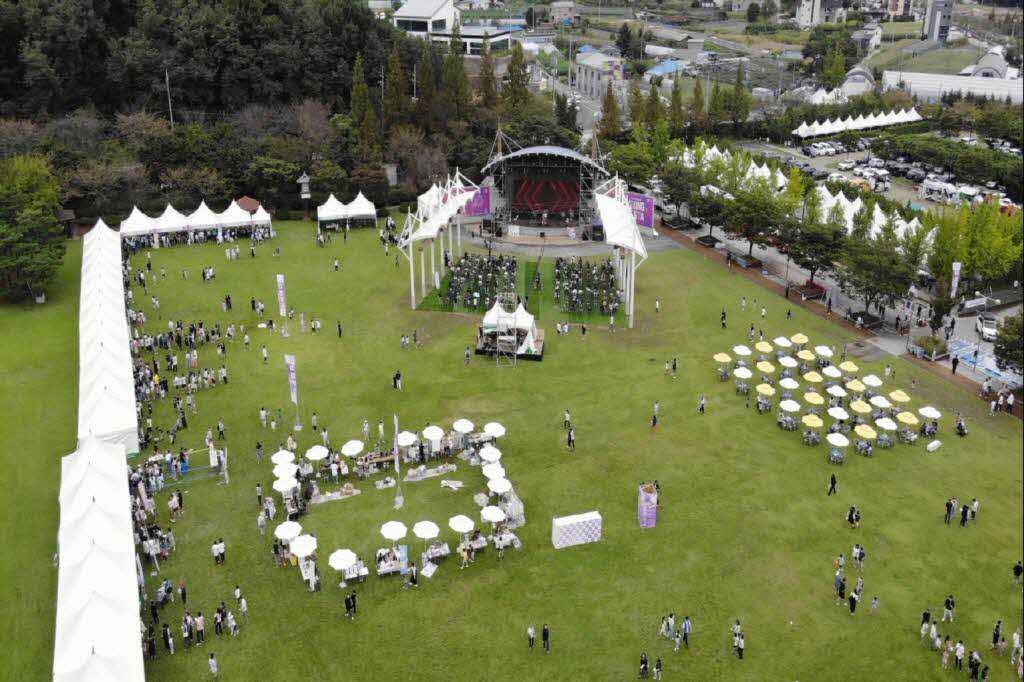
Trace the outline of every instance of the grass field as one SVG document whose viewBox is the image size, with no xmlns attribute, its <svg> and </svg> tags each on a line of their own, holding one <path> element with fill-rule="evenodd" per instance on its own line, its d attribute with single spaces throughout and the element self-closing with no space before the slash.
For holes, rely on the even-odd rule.
<svg viewBox="0 0 1024 682">
<path fill-rule="evenodd" d="M 967 47 L 965 48 L 942 48 L 917 55 L 903 61 L 903 71 L 956 75 L 964 68 L 977 61 L 980 56 L 976 48 Z"/>
<path fill-rule="evenodd" d="M 225 680 L 350 679 L 416 677 L 432 679 L 631 679 L 641 650 L 665 660 L 667 678 L 751 680 L 845 680 L 858 675 L 905 680 L 944 680 L 937 657 L 918 643 L 919 612 L 952 591 L 958 599 L 957 624 L 940 630 L 981 650 L 996 680 L 1012 680 L 1007 660 L 995 661 L 986 646 L 997 617 L 1012 631 L 1021 621 L 1021 589 L 1011 584 L 1010 569 L 1022 554 L 1022 429 L 1016 419 L 985 416 L 984 406 L 942 379 L 895 359 L 898 385 L 943 411 L 943 448 L 932 455 L 906 445 L 832 469 L 823 450 L 801 447 L 798 434 L 779 432 L 773 416 L 758 416 L 715 377 L 710 355 L 744 341 L 752 321 L 770 337 L 802 331 L 818 344 L 850 340 L 841 328 L 796 308 L 788 322 L 784 301 L 688 249 L 654 253 L 638 272 L 636 329 L 557 337 L 549 325 L 545 360 L 504 369 L 477 357 L 464 367 L 461 352 L 475 337 L 476 316 L 409 310 L 406 266 L 382 254 L 371 231 L 353 231 L 348 243 L 315 248 L 311 223 L 280 223 L 280 260 L 265 247 L 256 260 L 227 261 L 218 245 L 153 251 L 154 267 L 169 272 L 156 286 L 163 320 L 138 292 L 153 329 L 166 327 L 166 318 L 244 323 L 272 355 L 269 366 L 238 343 L 228 349 L 231 384 L 199 392 L 199 412 L 178 442 L 191 447 L 220 416 L 227 423 L 231 484 L 200 481 L 184 487 L 187 513 L 174 527 L 179 550 L 163 564 L 164 576 L 190 582 L 189 606 L 209 613 L 240 584 L 249 599 L 252 620 L 236 639 L 209 636 L 206 647 L 147 663 L 149 680 L 203 680 L 207 652 L 216 651 Z M 290 409 L 282 354 L 296 354 L 303 429 L 298 436 L 300 452 L 315 442 L 307 423 L 314 409 L 336 444 L 357 436 L 361 422 L 397 414 L 403 426 L 416 430 L 429 421 L 447 427 L 458 417 L 506 424 L 502 462 L 526 505 L 527 526 L 517 531 L 525 546 L 499 562 L 491 551 L 463 572 L 451 558 L 415 592 L 403 591 L 398 579 L 372 579 L 360 587 L 360 617 L 349 623 L 325 557 L 336 548 L 349 547 L 367 559 L 385 542 L 376 531 L 383 521 L 432 519 L 443 527 L 452 513 L 476 514 L 471 494 L 484 488 L 481 472 L 458 461 L 462 492 L 441 491 L 437 478 L 404 486 L 406 507 L 392 510 L 393 494 L 361 481 L 356 498 L 315 506 L 301 524 L 318 536 L 325 589 L 310 595 L 294 570 L 274 569 L 268 540 L 257 535 L 254 484 L 273 482 L 269 460 L 258 466 L 251 451 L 258 438 L 270 453 L 285 436 L 259 428 L 258 407 Z M 76 325 L 79 245 L 75 243 L 45 307 L 0 307 L 5 439 L 2 541 L 9 550 L 0 579 L 5 679 L 44 680 L 51 664 L 59 457 L 74 448 L 77 363 Z M 256 328 L 247 301 L 255 295 L 274 311 L 274 273 L 286 274 L 290 306 L 323 319 L 324 333 L 271 337 Z M 853 618 L 831 598 L 832 559 L 858 541 L 866 547 L 865 596 L 882 600 L 878 615 L 867 616 L 866 602 Z M 595 509 L 604 515 L 602 543 L 555 551 L 550 545 L 550 517 Z M 664 504 L 657 528 L 641 532 L 636 523 L 636 483 L 658 478 Z M 690 614 L 695 628 L 691 649 L 675 653 L 657 634 L 661 616 Z M 950 496 L 983 501 L 978 523 L 966 529 L 941 524 L 943 501 Z M 524 632 L 528 623 L 552 627 L 554 651 L 527 653 Z M 747 660 L 733 658 L 728 627 L 738 617 L 747 635 Z M 569 407 L 579 432 L 577 452 L 565 452 L 560 420 Z M 739 311 L 740 296 L 767 302 L 765 323 Z M 963 411 L 973 432 L 965 441 L 951 436 L 952 414 Z M 208 546 L 219 536 L 227 542 L 227 565 L 214 568 Z M 864 510 L 861 530 L 848 530 L 843 513 L 851 503 Z M 402 351 L 399 336 L 418 328 L 423 348 Z M 653 432 L 648 424 L 653 401 L 661 401 L 662 426 Z M 213 264 L 218 272 L 213 284 L 201 284 L 199 268 Z M 405 391 L 393 391 L 389 376 L 398 368 L 405 374 Z M 663 376 L 662 365 L 678 356 L 679 379 Z M 828 475 L 839 475 L 840 495 L 825 497 Z M 237 303 L 231 314 L 222 314 L 218 302 L 229 292 Z M 182 605 L 175 603 L 163 615 L 176 628 Z M 710 396 L 708 415 L 695 414 L 701 392 Z M 200 352 L 204 365 L 220 364 L 211 347 Z M 166 426 L 171 410 L 163 403 L 154 418 Z M 721 309 L 729 311 L 729 330 L 719 329 Z M 334 255 L 342 257 L 342 273 L 329 271 Z M 157 505 L 166 524 L 166 494 Z"/>
<path fill-rule="evenodd" d="M 893 35 L 916 34 L 920 34 L 923 28 L 923 21 L 911 22 L 892 22 L 886 21 L 881 24 L 883 33 L 883 37 L 888 37 Z"/>
</svg>

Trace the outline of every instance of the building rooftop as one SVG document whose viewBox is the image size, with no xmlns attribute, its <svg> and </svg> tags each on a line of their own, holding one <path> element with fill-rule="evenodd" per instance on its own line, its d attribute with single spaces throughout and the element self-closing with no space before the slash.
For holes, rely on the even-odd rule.
<svg viewBox="0 0 1024 682">
<path fill-rule="evenodd" d="M 430 17 L 437 13 L 443 6 L 452 0 L 408 0 L 395 13 L 395 17 L 400 18 L 411 17 L 415 18 Z"/>
<path fill-rule="evenodd" d="M 612 69 L 622 64 L 622 58 L 598 52 L 592 52 L 576 59 L 577 63 L 591 68 L 604 69 Z"/>
</svg>

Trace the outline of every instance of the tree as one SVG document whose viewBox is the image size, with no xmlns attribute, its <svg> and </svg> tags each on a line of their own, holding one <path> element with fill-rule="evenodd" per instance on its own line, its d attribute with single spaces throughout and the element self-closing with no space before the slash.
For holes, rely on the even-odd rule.
<svg viewBox="0 0 1024 682">
<path fill-rule="evenodd" d="M 698 130 L 705 130 L 707 126 L 707 119 L 705 95 L 702 83 L 698 78 L 694 86 L 694 90 L 690 107 L 690 119 Z"/>
<path fill-rule="evenodd" d="M 668 115 L 670 133 L 674 137 L 680 138 L 684 136 L 686 127 L 687 117 L 682 90 L 682 80 L 678 75 L 674 78 L 671 94 Z"/>
<path fill-rule="evenodd" d="M 463 60 L 464 52 L 464 46 L 460 36 L 458 24 L 456 24 L 452 32 L 450 47 L 443 64 L 443 76 L 442 80 L 445 96 L 446 107 L 449 119 L 464 120 L 468 111 L 471 97 Z"/>
<path fill-rule="evenodd" d="M 1024 328 L 1024 310 L 1004 319 L 998 331 L 994 345 L 994 353 L 998 367 L 1003 370 L 1010 370 L 1020 375 L 1024 369 L 1024 337 L 1022 337 L 1022 328 Z"/>
<path fill-rule="evenodd" d="M 438 112 L 437 77 L 434 62 L 434 48 L 430 41 L 423 41 L 417 64 L 417 84 L 418 96 L 416 110 L 416 114 L 419 125 L 427 132 L 434 130 Z"/>
<path fill-rule="evenodd" d="M 612 150 L 608 166 L 610 172 L 618 174 L 628 181 L 638 183 L 643 183 L 648 181 L 654 172 L 655 164 L 650 145 L 634 142 L 629 144 L 619 145 Z"/>
<path fill-rule="evenodd" d="M 657 124 L 663 120 L 665 116 L 658 87 L 652 84 L 645 104 L 644 119 L 646 124 L 649 129 L 653 130 Z"/>
<path fill-rule="evenodd" d="M 655 168 L 659 169 L 663 167 L 667 160 L 669 153 L 669 147 L 671 140 L 669 129 L 668 121 L 661 117 L 653 126 L 653 129 L 650 135 L 650 143 L 651 151 L 655 164 Z"/>
<path fill-rule="evenodd" d="M 364 59 L 362 53 L 359 53 L 356 58 L 352 73 L 352 85 L 349 110 L 351 119 L 358 124 L 364 120 L 367 109 L 372 106 L 370 98 L 369 89 L 365 77 Z"/>
<path fill-rule="evenodd" d="M 820 215 L 820 200 L 816 191 L 812 191 L 807 195 L 806 206 L 801 210 L 805 213 L 795 230 L 795 234 L 790 247 L 789 254 L 795 263 L 809 272 L 808 283 L 813 284 L 816 274 L 832 270 L 835 260 L 841 255 L 845 232 L 845 221 L 838 206 L 834 206 L 828 217 Z"/>
<path fill-rule="evenodd" d="M 643 124 L 646 107 L 646 99 L 636 80 L 632 80 L 629 86 L 627 103 L 628 105 L 628 113 L 629 119 L 632 124 Z"/>
<path fill-rule="evenodd" d="M 824 66 L 822 73 L 822 79 L 827 88 L 835 88 L 842 84 L 846 75 L 846 62 L 843 52 L 838 48 L 834 48 L 829 54 Z"/>
<path fill-rule="evenodd" d="M 887 224 L 873 237 L 871 233 L 872 206 L 866 206 L 855 216 L 853 229 L 847 240 L 836 269 L 836 274 L 841 288 L 848 295 L 865 303 L 863 311 L 867 313 L 872 305 L 889 306 L 905 296 L 917 270 L 901 252 L 899 240 L 892 224 Z"/>
<path fill-rule="evenodd" d="M 227 184 L 222 177 L 216 170 L 206 166 L 189 164 L 169 169 L 162 174 L 160 178 L 162 190 L 172 205 L 185 206 L 197 205 L 207 197 L 220 197 L 229 194 Z"/>
<path fill-rule="evenodd" d="M 498 90 L 494 61 L 489 45 L 489 40 L 485 35 L 480 74 L 480 90 L 481 104 L 485 109 L 492 110 L 496 109 L 500 103 L 500 97 Z"/>
<path fill-rule="evenodd" d="M 528 88 L 528 78 L 524 55 L 521 44 L 517 40 L 513 45 L 512 52 L 507 72 L 507 78 L 502 95 L 508 110 L 513 113 L 528 102 L 530 95 Z"/>
<path fill-rule="evenodd" d="M 734 129 L 737 135 L 749 116 L 752 104 L 752 97 L 751 93 L 747 91 L 743 84 L 744 78 L 744 69 L 741 63 L 737 70 L 736 80 L 731 93 L 727 101 L 727 109 L 729 117 L 733 123 Z"/>
<path fill-rule="evenodd" d="M 396 126 L 405 122 L 407 116 L 409 91 L 409 85 L 405 70 L 402 64 L 397 45 L 392 48 L 388 58 L 387 77 L 383 106 L 384 125 L 385 131 L 390 131 Z"/>
<path fill-rule="evenodd" d="M 728 116 L 727 95 L 721 88 L 717 81 L 713 84 L 708 114 L 708 129 L 713 131 L 718 124 L 726 120 Z"/>
<path fill-rule="evenodd" d="M 680 160 L 668 162 L 661 175 L 663 194 L 668 202 L 678 209 L 680 205 L 691 202 L 691 197 L 697 190 L 699 182 L 695 171 Z"/>
<path fill-rule="evenodd" d="M 262 198 L 266 204 L 273 208 L 286 206 L 286 198 L 296 194 L 296 181 L 302 171 L 297 164 L 277 158 L 262 155 L 256 157 L 249 166 L 247 174 L 247 182 L 256 194 Z"/>
<path fill-rule="evenodd" d="M 751 24 L 755 23 L 759 20 L 761 13 L 761 6 L 757 3 L 752 3 L 748 6 L 746 14 L 747 22 Z"/>
<path fill-rule="evenodd" d="M 0 161 L 0 297 L 16 301 L 29 297 L 43 290 L 54 277 L 64 256 L 66 244 L 57 219 L 57 212 L 60 207 L 59 182 L 46 160 L 40 156 L 20 154 Z"/>
<path fill-rule="evenodd" d="M 612 82 L 609 82 L 606 91 L 602 104 L 601 115 L 597 131 L 600 138 L 607 140 L 616 138 L 622 131 L 622 123 L 617 99 L 613 90 Z"/>
<path fill-rule="evenodd" d="M 760 178 L 748 183 L 744 183 L 733 191 L 734 200 L 726 205 L 724 227 L 728 232 L 749 241 L 748 255 L 752 255 L 754 245 L 767 243 L 773 232 L 779 225 L 781 218 L 779 206 L 772 189 L 767 181 Z"/>
<path fill-rule="evenodd" d="M 574 101 L 570 101 L 566 95 L 556 93 L 555 100 L 555 120 L 557 124 L 562 127 L 573 131 L 577 133 L 581 132 L 578 120 L 579 112 L 578 106 Z"/>
<path fill-rule="evenodd" d="M 617 34 L 615 43 L 620 53 L 624 57 L 628 57 L 631 51 L 633 41 L 632 32 L 628 23 L 624 21 L 620 26 L 619 30 Z"/>
</svg>

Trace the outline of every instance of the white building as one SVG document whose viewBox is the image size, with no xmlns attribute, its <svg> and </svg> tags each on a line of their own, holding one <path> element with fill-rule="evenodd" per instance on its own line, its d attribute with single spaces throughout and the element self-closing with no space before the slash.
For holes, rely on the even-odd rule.
<svg viewBox="0 0 1024 682">
<path fill-rule="evenodd" d="M 969 94 L 999 101 L 1006 101 L 1008 97 L 1012 104 L 1021 104 L 1024 100 L 1024 80 L 1018 79 L 997 78 L 982 76 L 955 76 L 943 74 L 885 71 L 883 75 L 882 86 L 883 91 L 898 89 L 903 90 L 923 102 L 933 103 L 939 101 L 943 95 L 959 93 L 965 95 Z"/>
<path fill-rule="evenodd" d="M 941 43 L 946 41 L 949 35 L 951 23 L 953 4 L 953 0 L 928 0 L 923 27 L 922 38 L 926 40 L 933 40 Z"/>
<path fill-rule="evenodd" d="M 577 87 L 583 95 L 599 100 L 605 96 L 609 82 L 622 80 L 623 61 L 621 57 L 609 55 L 599 52 L 593 52 L 577 57 L 575 74 Z"/>
<path fill-rule="evenodd" d="M 870 68 L 861 63 L 856 65 L 849 70 L 840 89 L 844 99 L 846 99 L 867 93 L 873 91 L 875 86 L 875 80 Z"/>
<path fill-rule="evenodd" d="M 912 0 L 889 0 L 888 7 L 888 12 L 891 17 L 910 16 L 912 13 Z"/>
<path fill-rule="evenodd" d="M 824 23 L 845 21 L 847 12 L 841 3 L 835 3 L 828 0 L 802 0 L 796 12 L 796 20 L 799 28 L 809 28 Z"/>
<path fill-rule="evenodd" d="M 453 0 L 408 0 L 402 7 L 395 12 L 392 19 L 393 25 L 409 34 L 417 37 L 424 38 L 429 34 L 435 33 L 450 32 L 453 27 L 459 23 L 459 11 L 455 6 Z"/>
</svg>

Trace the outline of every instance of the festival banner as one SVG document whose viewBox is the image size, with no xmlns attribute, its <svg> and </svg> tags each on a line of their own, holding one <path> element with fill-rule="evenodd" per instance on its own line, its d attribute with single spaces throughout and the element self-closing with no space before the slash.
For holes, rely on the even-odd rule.
<svg viewBox="0 0 1024 682">
<path fill-rule="evenodd" d="M 286 367 L 287 368 L 291 402 L 296 405 L 298 404 L 297 389 L 296 356 L 292 355 L 284 355 Z"/>
<path fill-rule="evenodd" d="M 634 214 L 638 226 L 652 228 L 654 227 L 654 199 L 652 196 L 629 192 L 627 196 L 629 205 Z"/>
<path fill-rule="evenodd" d="M 955 299 L 961 274 L 962 264 L 961 262 L 952 262 L 952 279 L 950 289 L 950 297 Z"/>
<path fill-rule="evenodd" d="M 490 187 L 481 187 L 475 192 L 473 196 L 463 209 L 463 214 L 467 216 L 480 216 L 490 214 Z"/>
<path fill-rule="evenodd" d="M 285 276 L 282 274 L 276 274 L 277 292 L 277 297 L 279 308 L 279 315 L 283 317 L 287 316 L 286 294 L 285 283 Z"/>
</svg>

